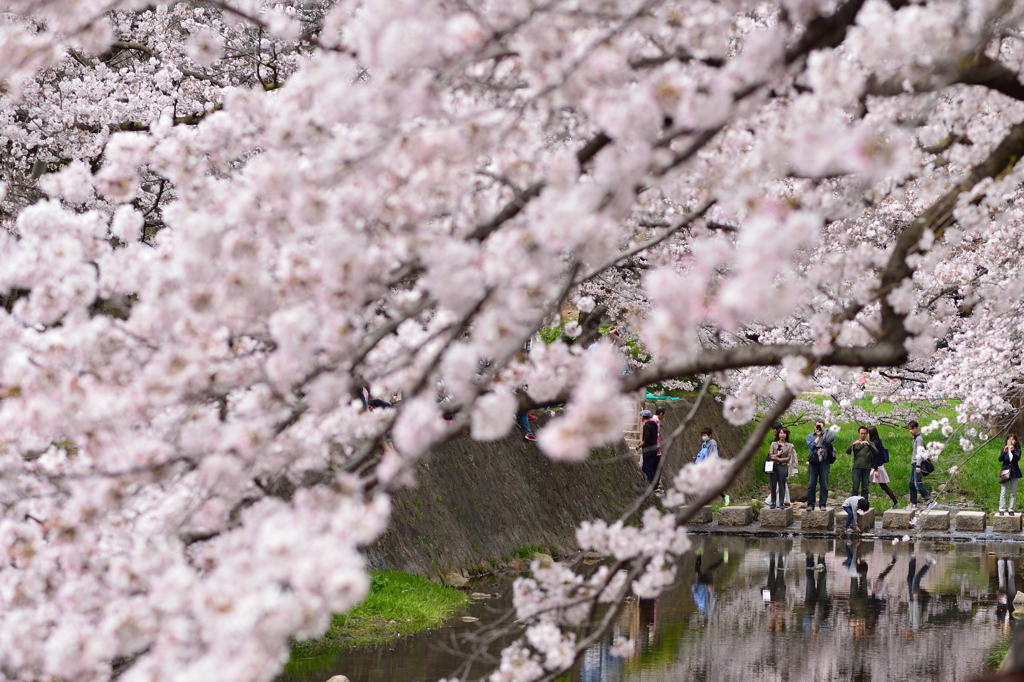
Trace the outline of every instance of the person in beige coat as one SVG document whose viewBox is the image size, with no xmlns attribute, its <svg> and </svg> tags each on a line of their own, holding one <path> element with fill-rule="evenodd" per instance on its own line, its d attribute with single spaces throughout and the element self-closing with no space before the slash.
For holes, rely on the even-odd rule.
<svg viewBox="0 0 1024 682">
<path fill-rule="evenodd" d="M 789 440 L 790 431 L 783 427 L 779 432 L 779 440 L 770 444 L 768 459 L 772 464 L 772 469 L 770 473 L 771 505 L 772 509 L 783 506 L 789 467 L 796 459 L 796 452 L 794 446 Z"/>
</svg>

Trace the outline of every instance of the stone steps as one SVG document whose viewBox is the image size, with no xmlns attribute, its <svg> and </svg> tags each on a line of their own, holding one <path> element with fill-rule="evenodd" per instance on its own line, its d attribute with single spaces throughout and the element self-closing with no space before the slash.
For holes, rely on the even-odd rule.
<svg viewBox="0 0 1024 682">
<path fill-rule="evenodd" d="M 899 536 L 910 532 L 927 534 L 928 539 L 945 534 L 983 534 L 995 541 L 1008 539 L 1024 542 L 1024 516 L 1017 514 L 1001 516 L 980 511 L 935 509 L 927 511 L 911 511 L 904 509 L 892 509 L 883 513 L 880 528 L 873 508 L 865 512 L 858 511 L 858 523 L 863 533 Z M 794 508 L 771 509 L 766 507 L 757 512 L 752 506 L 736 505 L 721 508 L 713 515 L 709 506 L 704 508 L 687 524 L 693 526 L 713 525 L 725 532 L 747 533 L 753 530 L 778 531 L 806 531 L 814 533 L 845 533 L 846 513 L 842 507 L 823 510 L 798 510 L 803 513 L 794 514 Z M 793 527 L 794 521 L 799 521 L 798 527 Z"/>
</svg>

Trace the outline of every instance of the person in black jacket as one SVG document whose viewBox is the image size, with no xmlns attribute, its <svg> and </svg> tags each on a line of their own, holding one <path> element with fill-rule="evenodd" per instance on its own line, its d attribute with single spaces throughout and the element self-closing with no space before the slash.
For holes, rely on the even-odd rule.
<svg viewBox="0 0 1024 682">
<path fill-rule="evenodd" d="M 1009 513 L 1014 514 L 1018 481 L 1021 477 L 1021 470 L 1019 464 L 1021 456 L 1021 449 L 1016 436 L 1011 434 L 1006 438 L 1006 443 L 999 456 L 1001 464 L 1001 470 L 1009 470 L 1009 479 L 1001 484 L 1001 489 L 999 503 L 999 514 L 1004 515 L 1007 510 L 1007 494 L 1009 490 Z"/>
<path fill-rule="evenodd" d="M 638 447 L 642 454 L 642 469 L 649 481 L 653 483 L 658 470 L 659 452 L 658 444 L 659 438 L 659 423 L 653 420 L 651 411 L 645 409 L 639 413 L 643 423 L 641 443 Z"/>
<path fill-rule="evenodd" d="M 872 426 L 868 430 L 869 439 L 876 447 L 876 452 L 872 454 L 871 461 L 871 466 L 870 481 L 878 484 L 879 486 L 887 495 L 893 503 L 893 510 L 900 507 L 898 498 L 888 485 L 890 480 L 888 476 L 884 465 L 889 462 L 889 454 L 882 442 L 877 427 Z"/>
</svg>

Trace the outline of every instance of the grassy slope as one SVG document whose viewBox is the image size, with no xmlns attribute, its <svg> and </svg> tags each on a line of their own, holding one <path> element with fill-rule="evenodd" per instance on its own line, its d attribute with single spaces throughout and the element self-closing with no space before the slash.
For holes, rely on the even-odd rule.
<svg viewBox="0 0 1024 682">
<path fill-rule="evenodd" d="M 424 578 L 395 571 L 381 571 L 372 573 L 371 592 L 364 602 L 348 613 L 334 615 L 330 629 L 323 637 L 296 643 L 293 654 L 297 656 L 316 656 L 340 644 L 360 645 L 388 639 L 439 626 L 469 602 L 467 595 L 455 589 L 434 583 Z"/>
<path fill-rule="evenodd" d="M 941 484 L 947 484 L 946 490 L 940 494 L 940 500 L 945 501 L 965 497 L 979 508 L 990 511 L 997 510 L 999 493 L 998 472 L 1000 465 L 997 454 L 1004 443 L 1003 437 L 993 440 L 958 469 L 952 477 L 947 470 L 952 466 L 961 464 L 967 456 L 958 444 L 959 434 L 955 434 L 946 448 L 935 462 L 936 471 L 924 479 L 925 486 L 933 495 Z M 907 429 L 880 425 L 879 432 L 890 454 L 890 462 L 885 466 L 890 479 L 889 486 L 905 506 L 909 501 L 909 481 L 912 440 Z M 857 436 L 856 424 L 842 423 L 836 439 L 837 462 L 831 466 L 829 481 L 829 504 L 837 504 L 850 495 L 852 486 L 852 456 L 845 454 L 845 450 Z M 800 457 L 799 474 L 789 479 L 791 483 L 807 484 L 807 457 L 806 436 L 813 431 L 813 422 L 791 427 L 793 441 Z M 770 431 L 755 461 L 759 466 L 754 480 L 761 485 L 760 500 L 764 499 L 768 489 L 768 476 L 759 468 L 766 457 L 771 437 Z M 875 483 L 869 486 L 869 501 L 879 515 L 892 506 L 890 500 Z M 858 402 L 862 408 L 878 413 L 891 411 L 892 404 L 872 405 L 869 399 Z M 955 428 L 956 424 L 953 406 L 941 411 Z M 925 441 L 946 440 L 938 430 L 925 437 Z M 1019 491 L 1021 498 L 1017 511 L 1024 509 L 1024 486 Z M 921 418 L 920 422 L 925 425 L 932 420 Z"/>
</svg>

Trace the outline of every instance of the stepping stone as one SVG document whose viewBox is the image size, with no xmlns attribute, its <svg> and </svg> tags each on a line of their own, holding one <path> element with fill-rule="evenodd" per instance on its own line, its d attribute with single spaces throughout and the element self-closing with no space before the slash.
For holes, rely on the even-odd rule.
<svg viewBox="0 0 1024 682">
<path fill-rule="evenodd" d="M 759 517 L 761 528 L 785 528 L 790 526 L 793 521 L 793 512 L 792 508 L 785 508 L 777 509 L 765 508 L 760 510 Z"/>
<path fill-rule="evenodd" d="M 910 528 L 910 522 L 913 512 L 906 509 L 890 509 L 883 512 L 883 529 L 896 530 L 904 530 Z"/>
<path fill-rule="evenodd" d="M 710 506 L 703 506 L 687 523 L 687 525 L 704 525 L 712 522 L 712 510 Z"/>
<path fill-rule="evenodd" d="M 729 506 L 720 508 L 718 512 L 718 520 L 720 526 L 743 526 L 751 524 L 753 519 L 753 511 L 751 506 Z"/>
<path fill-rule="evenodd" d="M 955 527 L 957 531 L 984 532 L 987 524 L 986 514 L 982 512 L 960 511 L 955 518 Z"/>
<path fill-rule="evenodd" d="M 1021 533 L 1022 527 L 1021 514 L 1017 513 L 1015 514 L 1009 514 L 1001 516 L 997 514 L 993 515 L 992 519 L 994 532 L 1000 532 Z"/>
<path fill-rule="evenodd" d="M 874 529 L 876 516 L 873 508 L 869 508 L 866 512 L 857 510 L 858 517 L 856 525 L 860 527 L 863 532 L 872 532 Z M 835 513 L 835 526 L 837 530 L 845 530 L 846 524 L 846 513 L 844 508 L 838 508 Z"/>
<path fill-rule="evenodd" d="M 804 510 L 802 514 L 801 525 L 801 530 L 823 530 L 830 531 L 835 529 L 835 510 L 831 508 L 827 508 L 824 510 Z"/>
<path fill-rule="evenodd" d="M 939 510 L 934 510 L 922 513 L 919 519 L 919 526 L 921 530 L 949 530 L 950 524 L 950 515 L 949 511 Z"/>
</svg>

